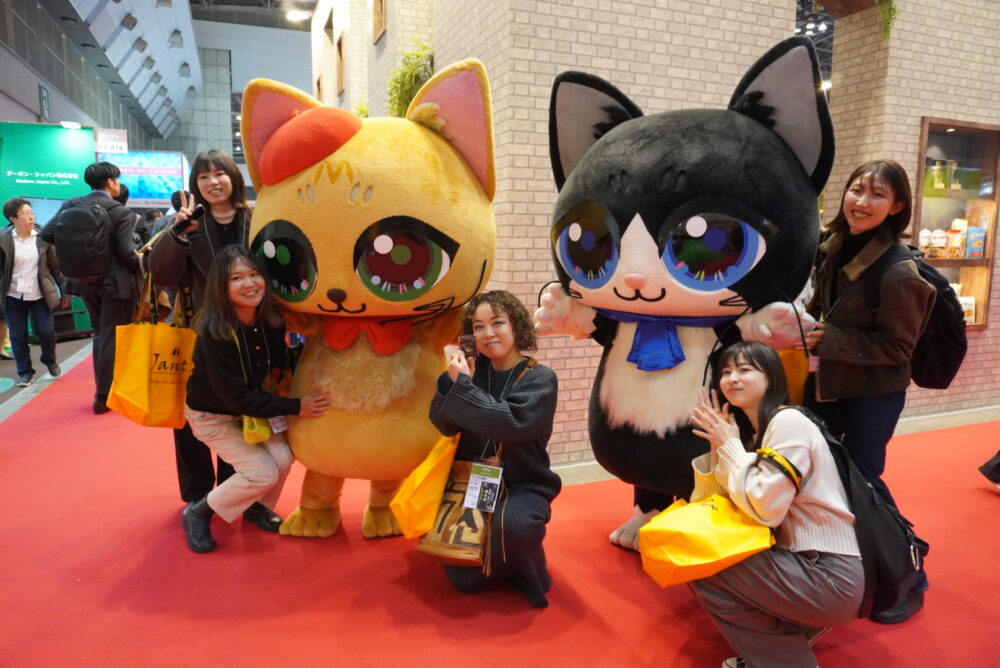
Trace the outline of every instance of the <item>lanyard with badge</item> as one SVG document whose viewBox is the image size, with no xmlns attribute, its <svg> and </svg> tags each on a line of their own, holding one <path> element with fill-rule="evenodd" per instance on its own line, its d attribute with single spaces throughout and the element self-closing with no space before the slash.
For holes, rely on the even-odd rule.
<svg viewBox="0 0 1000 668">
<path fill-rule="evenodd" d="M 493 512 L 496 506 L 501 491 L 503 467 L 499 464 L 503 446 L 490 437 L 486 443 L 479 459 L 472 464 L 466 493 L 463 503 L 464 507 L 475 509 L 485 512 Z M 529 356 L 526 366 L 513 381 L 514 386 L 538 362 Z M 501 402 L 505 397 L 514 374 L 510 373 L 498 398 Z M 488 385 L 487 392 L 491 394 L 492 374 L 492 364 L 488 369 Z M 491 445 L 497 445 L 495 455 L 489 457 L 485 456 Z"/>
</svg>

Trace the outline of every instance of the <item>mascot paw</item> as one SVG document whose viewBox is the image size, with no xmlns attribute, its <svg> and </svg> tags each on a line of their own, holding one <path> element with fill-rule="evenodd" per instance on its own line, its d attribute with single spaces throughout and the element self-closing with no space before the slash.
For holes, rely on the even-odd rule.
<svg viewBox="0 0 1000 668">
<path fill-rule="evenodd" d="M 742 338 L 747 341 L 759 341 L 779 350 L 802 345 L 802 334 L 811 331 L 815 325 L 815 320 L 801 309 L 794 308 L 790 303 L 776 302 L 767 305 L 758 311 L 743 317 L 738 322 Z M 801 321 L 801 333 L 799 328 Z"/>
<path fill-rule="evenodd" d="M 576 339 L 582 339 L 588 337 L 595 329 L 594 321 L 595 312 L 591 307 L 584 305 L 569 297 L 561 285 L 555 284 L 548 286 L 540 301 L 541 305 L 534 313 L 537 333 L 544 336 L 557 334 L 568 335 Z"/>
<path fill-rule="evenodd" d="M 402 535 L 402 531 L 395 517 L 388 506 L 368 506 L 365 510 L 363 518 L 362 529 L 362 533 L 365 538 L 389 537 L 393 536 Z"/>
<path fill-rule="evenodd" d="M 662 511 L 654 509 L 648 512 L 641 512 L 637 505 L 634 509 L 633 517 L 609 535 L 609 540 L 615 545 L 638 552 L 639 550 L 639 529 L 643 526 L 650 520 Z"/>
<path fill-rule="evenodd" d="M 313 509 L 300 507 L 288 516 L 280 526 L 280 534 L 290 536 L 300 537 L 323 538 L 332 536 L 338 530 L 341 520 L 340 508 L 333 508 Z"/>
</svg>

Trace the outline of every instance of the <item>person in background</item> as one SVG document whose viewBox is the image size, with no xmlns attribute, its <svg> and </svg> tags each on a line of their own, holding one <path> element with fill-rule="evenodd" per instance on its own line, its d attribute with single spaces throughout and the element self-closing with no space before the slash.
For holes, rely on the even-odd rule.
<svg viewBox="0 0 1000 668">
<path fill-rule="evenodd" d="M 187 384 L 185 415 L 194 435 L 236 468 L 236 472 L 204 497 L 188 505 L 183 512 L 183 524 L 189 549 L 200 554 L 217 548 L 209 527 L 213 512 L 229 523 L 240 516 L 267 532 L 278 532 L 282 519 L 273 511 L 293 458 L 287 442 L 283 416 L 319 417 L 331 406 L 328 394 L 307 394 L 300 399 L 278 396 L 261 387 L 268 375 L 288 368 L 284 325 L 271 304 L 264 275 L 257 260 L 244 245 L 227 245 L 214 259 L 207 278 L 202 305 L 193 323 L 198 334 L 194 355 L 194 370 Z M 243 440 L 243 416 L 268 418 L 272 432 L 265 442 L 253 445 Z"/>
<path fill-rule="evenodd" d="M 910 221 L 912 196 L 909 180 L 903 167 L 892 160 L 873 160 L 856 167 L 843 190 L 840 209 L 828 226 L 829 236 L 819 246 L 814 275 L 814 294 L 808 310 L 817 320 L 816 328 L 805 335 L 805 343 L 817 365 L 806 386 L 806 405 L 823 418 L 834 435 L 839 435 L 857 468 L 888 504 L 897 505 L 882 477 L 885 467 L 887 447 L 904 406 L 911 374 L 910 361 L 915 347 L 928 322 L 936 290 L 919 276 L 915 262 L 908 259 L 891 264 L 882 276 L 879 287 L 880 303 L 876 310 L 866 305 L 866 272 L 900 240 Z M 922 607 L 928 578 L 923 573 L 913 591 L 895 608 L 871 617 L 881 623 L 903 623 Z"/>
<path fill-rule="evenodd" d="M 41 238 L 54 245 L 59 215 L 75 201 L 79 200 L 106 208 L 111 224 L 111 234 L 108 240 L 110 265 L 104 277 L 92 283 L 76 283 L 70 279 L 67 292 L 80 295 L 86 304 L 95 333 L 93 340 L 93 362 L 96 388 L 92 409 L 95 414 L 104 414 L 110 410 L 106 404 L 113 377 L 117 326 L 131 324 L 135 305 L 141 291 L 142 273 L 132 236 L 133 217 L 129 209 L 114 199 L 121 192 L 120 169 L 110 162 L 96 162 L 85 168 L 84 179 L 93 191 L 84 197 L 68 200 L 42 230 Z M 69 254 L 75 249 L 65 249 Z"/>
<path fill-rule="evenodd" d="M 3 308 L 9 324 L 13 356 L 15 360 L 19 388 L 32 384 L 35 374 L 32 363 L 28 338 L 28 321 L 30 316 L 41 350 L 41 360 L 53 378 L 61 374 L 56 355 L 56 336 L 53 314 L 53 309 L 69 307 L 69 298 L 65 291 L 66 283 L 59 271 L 54 247 L 40 237 L 31 205 L 25 198 L 14 197 L 3 204 L 3 216 L 13 224 L 0 231 L 0 294 L 3 298 Z"/>
<path fill-rule="evenodd" d="M 511 292 L 491 291 L 473 297 L 466 306 L 462 332 L 474 335 L 479 356 L 470 362 L 461 350 L 449 360 L 447 371 L 440 376 L 430 408 L 430 419 L 443 435 L 462 433 L 455 459 L 480 462 L 499 455 L 503 485 L 493 517 L 490 539 L 490 575 L 485 574 L 480 568 L 444 565 L 446 576 L 457 590 L 471 594 L 502 582 L 524 593 L 532 607 L 546 607 L 551 581 L 542 544 L 551 514 L 551 503 L 561 489 L 561 480 L 550 468 L 546 446 L 551 435 L 557 400 L 557 379 L 551 369 L 522 354 L 537 349 L 535 329 L 526 308 Z"/>
<path fill-rule="evenodd" d="M 138 247 L 140 248 L 150 241 L 153 235 L 153 228 L 157 220 L 163 217 L 163 213 L 157 209 L 147 209 L 142 215 L 140 220 L 137 221 L 136 228 L 136 234 L 138 235 L 140 243 Z"/>
<path fill-rule="evenodd" d="M 783 368 L 775 350 L 759 342 L 739 342 L 724 349 L 718 358 L 716 377 L 726 403 L 720 402 L 715 392 L 705 395 L 691 417 L 698 435 L 708 440 L 711 451 L 692 460 L 695 481 L 692 503 L 717 493 L 727 496 L 740 510 L 775 532 L 776 546 L 735 563 L 714 575 L 690 582 L 689 587 L 731 647 L 740 655 L 724 661 L 724 668 L 775 666 L 813 668 L 818 664 L 810 646 L 831 627 L 845 624 L 857 617 L 864 591 L 865 578 L 852 515 L 834 458 L 820 429 L 800 411 L 790 407 Z M 771 448 L 793 466 L 791 473 L 756 455 L 758 449 Z"/>
<path fill-rule="evenodd" d="M 151 229 L 153 237 L 162 230 L 170 226 L 174 216 L 181 207 L 181 197 L 187 197 L 190 201 L 191 193 L 184 190 L 178 190 L 171 194 L 171 209 L 167 211 L 164 215 L 156 220 Z"/>
<path fill-rule="evenodd" d="M 165 232 L 148 252 L 148 267 L 155 285 L 169 290 L 184 285 L 190 289 L 194 310 L 200 309 L 204 296 L 207 274 L 213 260 L 227 244 L 247 245 L 252 211 L 246 199 L 242 174 L 231 157 L 217 149 L 198 153 L 192 165 L 189 180 L 190 194 L 182 192 L 177 196 L 177 212 L 172 218 Z M 211 451 L 192 434 L 189 424 L 174 432 L 175 449 L 179 486 L 182 500 L 187 504 L 203 499 L 216 483 L 220 484 L 232 474 L 233 468 L 222 459 L 218 459 L 217 468 L 213 467 Z M 198 204 L 205 208 L 205 215 L 200 218 L 191 218 L 192 211 Z"/>
</svg>

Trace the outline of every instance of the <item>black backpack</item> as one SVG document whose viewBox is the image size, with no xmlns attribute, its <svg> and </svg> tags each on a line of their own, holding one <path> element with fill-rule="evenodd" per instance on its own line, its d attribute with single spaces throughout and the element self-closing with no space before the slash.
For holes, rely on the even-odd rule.
<svg viewBox="0 0 1000 668">
<path fill-rule="evenodd" d="M 865 574 L 865 589 L 858 617 L 870 617 L 893 608 L 903 600 L 919 579 L 924 558 L 929 550 L 929 544 L 914 533 L 912 524 L 893 506 L 887 503 L 863 476 L 851 460 L 847 450 L 839 440 L 831 434 L 821 419 L 806 409 L 796 407 L 819 428 L 827 442 L 834 459 L 847 496 L 850 508 L 855 517 L 855 530 Z"/>
<path fill-rule="evenodd" d="M 891 265 L 910 258 L 915 262 L 919 275 L 934 287 L 937 293 L 926 328 L 917 343 L 911 359 L 911 378 L 920 387 L 936 389 L 947 389 L 958 372 L 967 350 L 967 339 L 963 311 L 957 297 L 948 280 L 932 266 L 923 260 L 923 252 L 898 242 L 891 248 L 865 272 L 865 298 L 868 308 L 877 308 L 880 303 L 880 289 L 882 277 Z"/>
<path fill-rule="evenodd" d="M 92 200 L 80 197 L 71 199 L 68 207 L 59 212 L 55 228 L 55 247 L 61 273 L 71 281 L 83 284 L 91 284 L 100 280 L 110 271 L 112 226 L 108 208 Z M 111 207 L 119 204 L 112 201 Z"/>
</svg>

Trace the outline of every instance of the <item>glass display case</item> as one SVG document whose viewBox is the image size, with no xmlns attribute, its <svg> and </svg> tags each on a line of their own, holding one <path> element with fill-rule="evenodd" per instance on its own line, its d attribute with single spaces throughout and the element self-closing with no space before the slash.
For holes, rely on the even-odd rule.
<svg viewBox="0 0 1000 668">
<path fill-rule="evenodd" d="M 914 211 L 911 243 L 920 247 L 928 261 L 953 283 L 966 312 L 966 321 L 970 329 L 985 327 L 989 304 L 997 215 L 996 179 L 1000 165 L 1000 126 L 924 117 L 921 129 L 921 156 L 914 188 Z"/>
</svg>

